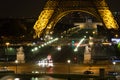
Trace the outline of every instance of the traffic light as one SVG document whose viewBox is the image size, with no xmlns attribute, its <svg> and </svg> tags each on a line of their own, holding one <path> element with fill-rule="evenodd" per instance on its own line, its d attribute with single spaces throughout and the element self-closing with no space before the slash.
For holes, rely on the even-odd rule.
<svg viewBox="0 0 120 80">
<path fill-rule="evenodd" d="M 75 46 L 75 42 L 76 41 L 72 40 L 72 48 L 76 47 Z"/>
</svg>

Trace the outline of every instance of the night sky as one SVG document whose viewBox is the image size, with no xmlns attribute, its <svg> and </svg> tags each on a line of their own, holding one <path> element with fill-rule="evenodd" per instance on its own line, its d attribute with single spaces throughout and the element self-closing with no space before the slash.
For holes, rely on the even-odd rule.
<svg viewBox="0 0 120 80">
<path fill-rule="evenodd" d="M 38 17 L 40 13 L 43 8 L 45 3 L 47 0 L 0 0 L 0 19 L 2 16 L 2 18 L 6 17 L 4 18 L 9 17 Z M 107 4 L 109 5 L 111 10 L 114 11 L 120 11 L 120 7 L 119 6 L 120 0 L 105 0 L 110 3 Z"/>
<path fill-rule="evenodd" d="M 44 0 L 0 0 L 0 17 L 32 17 L 37 16 L 41 13 L 40 12 L 43 8 L 46 1 Z"/>
</svg>

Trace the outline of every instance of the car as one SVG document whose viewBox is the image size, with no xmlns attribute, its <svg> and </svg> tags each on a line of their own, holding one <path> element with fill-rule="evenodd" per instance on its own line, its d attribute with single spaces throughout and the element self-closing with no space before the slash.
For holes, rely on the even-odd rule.
<svg viewBox="0 0 120 80">
<path fill-rule="evenodd" d="M 114 71 L 108 71 L 107 75 L 115 76 L 119 74 L 118 73 Z"/>
<path fill-rule="evenodd" d="M 85 74 L 94 74 L 94 72 L 92 71 L 87 70 L 87 71 L 82 72 Z"/>
<path fill-rule="evenodd" d="M 5 66 L 6 67 L 2 67 L 0 70 L 1 71 L 8 71 L 7 67 Z"/>
</svg>

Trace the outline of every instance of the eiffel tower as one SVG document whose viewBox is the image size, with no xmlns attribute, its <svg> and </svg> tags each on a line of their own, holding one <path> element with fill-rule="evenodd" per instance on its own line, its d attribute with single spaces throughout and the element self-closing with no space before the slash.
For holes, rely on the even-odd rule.
<svg viewBox="0 0 120 80">
<path fill-rule="evenodd" d="M 106 0 L 48 0 L 45 5 L 43 10 L 40 14 L 40 15 L 33 28 L 34 28 L 35 32 L 35 36 L 33 37 L 38 37 L 42 36 L 40 35 L 44 33 L 46 34 L 50 34 L 59 20 L 63 17 L 72 12 L 77 11 L 84 12 L 90 14 L 95 17 L 102 22 L 104 26 L 108 29 L 115 29 L 117 30 L 119 26 L 118 25 L 111 12 L 109 9 L 109 8 L 106 2 L 104 1 Z"/>
</svg>

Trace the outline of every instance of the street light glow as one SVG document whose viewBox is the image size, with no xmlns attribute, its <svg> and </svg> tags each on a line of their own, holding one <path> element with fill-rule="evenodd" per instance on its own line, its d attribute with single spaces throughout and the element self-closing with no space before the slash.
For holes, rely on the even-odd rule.
<svg viewBox="0 0 120 80">
<path fill-rule="evenodd" d="M 86 38 L 82 38 L 79 42 L 77 46 L 76 46 L 74 50 L 75 52 L 78 51 L 78 48 L 80 45 L 85 39 Z"/>
<path fill-rule="evenodd" d="M 113 62 L 114 66 L 116 63 L 117 62 Z"/>
<path fill-rule="evenodd" d="M 68 63 L 72 62 L 70 61 L 72 60 L 67 60 Z"/>
</svg>

